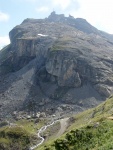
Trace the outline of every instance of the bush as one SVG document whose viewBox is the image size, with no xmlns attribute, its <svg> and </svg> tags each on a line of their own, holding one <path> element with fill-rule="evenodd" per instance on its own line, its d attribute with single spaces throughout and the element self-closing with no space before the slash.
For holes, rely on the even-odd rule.
<svg viewBox="0 0 113 150">
<path fill-rule="evenodd" d="M 0 127 L 2 127 L 8 125 L 8 122 L 6 121 L 4 121 L 0 123 Z"/>
<path fill-rule="evenodd" d="M 27 149 L 30 143 L 31 136 L 30 135 L 27 131 L 20 127 L 13 127 L 11 128 L 5 128 L 1 130 L 0 131 L 0 149 L 3 150 L 23 150 Z"/>
<path fill-rule="evenodd" d="M 100 150 L 104 150 L 102 149 L 108 150 L 113 149 L 112 134 L 113 136 L 113 121 L 106 120 L 102 121 L 102 119 L 96 127 L 96 129 L 94 125 L 89 125 L 85 127 L 80 129 L 72 130 L 68 133 L 66 134 L 65 139 L 59 139 L 55 141 L 53 147 L 57 150 L 93 150 L 91 149 Z"/>
</svg>

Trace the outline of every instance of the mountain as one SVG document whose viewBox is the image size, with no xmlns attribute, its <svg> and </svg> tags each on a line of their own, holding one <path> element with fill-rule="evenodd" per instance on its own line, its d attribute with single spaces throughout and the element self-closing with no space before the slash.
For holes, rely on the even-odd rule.
<svg viewBox="0 0 113 150">
<path fill-rule="evenodd" d="M 113 88 L 113 35 L 104 32 L 97 29 L 88 23 L 85 19 L 79 18 L 75 19 L 73 16 L 66 17 L 62 14 L 59 15 L 54 12 L 52 12 L 48 18 L 42 19 L 28 19 L 24 20 L 21 24 L 15 27 L 10 31 L 9 35 L 11 44 L 3 48 L 0 52 L 0 114 L 1 120 L 5 118 L 10 118 L 14 111 L 22 111 L 27 112 L 31 111 L 31 112 L 35 113 L 39 111 L 48 114 L 56 114 L 65 115 L 71 112 L 77 113 L 86 109 L 92 107 L 96 106 L 112 94 Z"/>
</svg>

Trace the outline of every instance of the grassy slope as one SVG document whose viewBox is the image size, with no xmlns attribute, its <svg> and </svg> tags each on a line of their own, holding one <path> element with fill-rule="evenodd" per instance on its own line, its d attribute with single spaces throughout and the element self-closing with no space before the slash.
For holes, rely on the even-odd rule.
<svg viewBox="0 0 113 150">
<path fill-rule="evenodd" d="M 73 39 L 73 37 L 67 36 L 63 37 L 62 39 L 62 37 L 57 40 L 54 44 L 52 48 L 53 51 L 57 50 L 55 51 L 61 50 L 72 49 L 76 49 L 74 43 L 76 43 Z M 72 43 L 74 44 L 71 44 Z"/>
<path fill-rule="evenodd" d="M 113 149 L 113 120 L 112 120 L 107 117 L 111 117 L 113 114 L 113 97 L 111 96 L 110 98 L 103 103 L 96 107 L 83 112 L 78 114 L 79 115 L 74 116 L 75 120 L 75 122 L 71 124 L 65 133 L 60 139 L 54 140 L 49 141 L 42 146 L 37 149 L 38 150 L 77 150 L 108 150 Z M 47 148 L 44 147 L 46 146 Z"/>
<path fill-rule="evenodd" d="M 29 146 L 30 142 L 30 138 L 33 137 L 28 133 L 30 132 L 27 132 L 24 128 L 17 126 L 19 127 L 7 127 L 0 129 L 0 149 L 3 150 L 10 150 L 19 149 L 23 149 L 23 150 L 27 148 Z"/>
<path fill-rule="evenodd" d="M 112 116 L 113 112 L 113 97 L 110 97 L 108 100 L 96 107 L 83 112 L 78 114 L 79 115 L 74 116 L 75 122 L 70 124 L 70 125 L 67 130 L 64 134 L 60 139 L 55 139 L 55 135 L 51 136 L 43 145 L 37 148 L 37 150 L 86 150 L 90 149 L 91 150 L 108 150 L 113 149 L 113 121 L 108 118 L 108 117 Z M 3 149 L 6 150 L 12 150 L 21 145 L 20 150 L 24 150 L 25 148 L 31 144 L 33 137 L 33 133 L 34 135 L 39 128 L 44 125 L 44 121 L 42 121 L 37 124 L 34 123 L 34 120 L 21 120 L 15 123 L 19 126 L 10 128 L 8 127 L 4 127 L 0 129 L 0 146 L 5 148 Z M 45 134 L 46 134 L 50 131 L 47 130 Z M 16 137 L 14 136 L 18 137 L 20 138 L 14 138 Z"/>
<path fill-rule="evenodd" d="M 37 133 L 37 129 L 38 129 L 42 126 L 44 125 L 44 121 L 41 121 L 37 124 L 34 123 L 35 120 L 20 120 L 16 122 L 15 121 L 16 126 L 11 126 L 13 127 L 7 126 L 0 128 L 0 149 L 3 150 L 23 150 L 30 146 L 33 143 L 37 141 L 36 138 L 35 134 Z"/>
</svg>

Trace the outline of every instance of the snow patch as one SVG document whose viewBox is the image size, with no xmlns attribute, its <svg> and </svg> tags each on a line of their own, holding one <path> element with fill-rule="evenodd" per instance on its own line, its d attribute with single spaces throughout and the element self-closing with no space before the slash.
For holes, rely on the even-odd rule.
<svg viewBox="0 0 113 150">
<path fill-rule="evenodd" d="M 37 34 L 40 36 L 47 37 L 48 35 L 41 34 Z"/>
</svg>

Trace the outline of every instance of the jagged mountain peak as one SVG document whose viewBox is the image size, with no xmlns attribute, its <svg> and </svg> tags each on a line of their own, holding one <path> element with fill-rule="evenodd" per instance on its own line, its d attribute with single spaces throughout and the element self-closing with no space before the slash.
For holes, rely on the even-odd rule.
<svg viewBox="0 0 113 150">
<path fill-rule="evenodd" d="M 47 18 L 43 19 L 37 19 L 29 18 L 25 19 L 22 23 L 22 25 L 26 25 L 26 28 L 28 24 L 33 24 L 31 25 L 39 23 L 42 24 L 50 22 L 53 23 L 57 23 L 57 24 L 61 23 L 65 25 L 67 25 L 74 28 L 79 30 L 85 33 L 89 34 L 93 33 L 91 34 L 95 34 L 101 36 L 110 40 L 111 41 L 113 41 L 113 35 L 111 35 L 105 32 L 99 30 L 90 24 L 86 19 L 82 18 L 74 18 L 74 17 L 70 15 L 67 17 L 63 14 L 57 14 L 54 10 Z"/>
<path fill-rule="evenodd" d="M 6 110 L 2 116 L 17 109 L 18 104 L 18 110 L 22 109 L 24 110 L 28 109 L 29 104 L 33 99 L 36 106 L 34 109 L 42 111 L 43 110 L 47 111 L 52 112 L 52 110 L 57 111 L 57 107 L 64 104 L 69 105 L 71 110 L 79 107 L 78 111 L 97 105 L 99 103 L 111 94 L 113 90 L 113 76 L 112 78 L 113 70 L 113 47 L 112 36 L 106 33 L 100 31 L 91 25 L 84 19 L 78 18 L 76 19 L 71 16 L 66 17 L 62 14 L 57 14 L 53 11 L 48 18 L 42 19 L 28 19 L 24 20 L 21 24 L 12 29 L 9 34 L 11 42 L 11 44 L 5 48 L 0 52 L 0 77 L 1 85 L 0 83 L 1 110 Z M 16 107 L 11 107 L 14 105 Z"/>
</svg>

